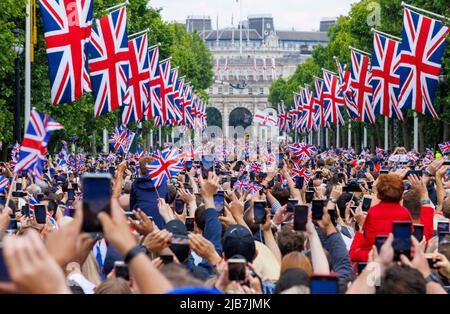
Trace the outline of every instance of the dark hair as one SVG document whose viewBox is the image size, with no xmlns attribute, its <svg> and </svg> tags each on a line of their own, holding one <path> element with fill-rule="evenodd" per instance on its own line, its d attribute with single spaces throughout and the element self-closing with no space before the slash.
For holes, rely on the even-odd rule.
<svg viewBox="0 0 450 314">
<path fill-rule="evenodd" d="M 391 203 L 399 203 L 402 198 L 404 190 L 404 183 L 402 179 L 398 175 L 394 174 L 382 174 L 378 179 L 377 186 L 376 186 L 379 197 L 381 201 Z"/>
<path fill-rule="evenodd" d="M 407 208 L 409 211 L 413 219 L 417 219 L 420 218 L 420 211 L 421 207 L 420 198 L 418 194 L 414 191 L 413 190 L 409 190 L 404 194 L 403 199 L 403 206 Z"/>
<path fill-rule="evenodd" d="M 205 224 L 205 213 L 206 209 L 204 205 L 200 206 L 196 209 L 194 217 L 196 226 L 200 229 L 203 230 L 204 230 Z"/>
<path fill-rule="evenodd" d="M 57 202 L 55 200 L 49 199 L 48 201 L 47 210 L 49 211 L 53 211 L 54 215 L 56 213 L 58 206 Z"/>
<path fill-rule="evenodd" d="M 301 253 L 304 249 L 305 236 L 302 233 L 294 231 L 292 227 L 288 226 L 284 226 L 281 231 L 278 235 L 277 241 L 280 251 L 283 256 L 290 253 L 296 251 Z"/>
<path fill-rule="evenodd" d="M 303 269 L 295 268 L 291 268 L 282 273 L 277 283 L 276 284 L 274 293 L 279 294 L 282 292 L 295 286 L 304 286 L 309 287 L 309 278 L 307 273 Z"/>
<path fill-rule="evenodd" d="M 272 188 L 271 193 L 274 198 L 278 200 L 278 201 L 282 206 L 286 205 L 290 196 L 290 192 L 289 189 L 285 188 L 283 188 L 279 182 L 276 182 Z"/>
<path fill-rule="evenodd" d="M 378 290 L 376 294 L 426 294 L 426 282 L 424 278 L 421 273 L 417 270 L 407 266 L 401 266 L 395 265 L 387 270 L 381 281 L 381 285 Z"/>
</svg>

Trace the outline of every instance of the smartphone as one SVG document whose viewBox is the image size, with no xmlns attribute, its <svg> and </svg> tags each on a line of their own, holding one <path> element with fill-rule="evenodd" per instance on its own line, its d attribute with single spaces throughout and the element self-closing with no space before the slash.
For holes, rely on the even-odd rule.
<svg viewBox="0 0 450 314">
<path fill-rule="evenodd" d="M 115 173 L 115 168 L 114 166 L 110 166 L 108 169 L 109 174 L 113 177 L 114 177 Z"/>
<path fill-rule="evenodd" d="M 253 202 L 254 220 L 255 224 L 264 224 L 266 221 L 266 213 L 265 209 L 266 207 L 266 202 L 264 201 L 255 201 Z"/>
<path fill-rule="evenodd" d="M 420 224 L 414 224 L 414 228 L 413 235 L 419 242 L 421 242 L 424 236 L 424 225 Z"/>
<path fill-rule="evenodd" d="M 0 242 L 0 282 L 10 282 L 11 280 L 8 270 L 4 261 L 3 254 L 3 244 L 4 243 Z"/>
<path fill-rule="evenodd" d="M 16 184 L 16 191 L 22 191 L 22 183 L 16 182 L 15 186 Z"/>
<path fill-rule="evenodd" d="M 223 216 L 224 214 L 224 196 L 223 191 L 217 191 L 217 194 L 214 195 L 214 202 L 215 208 L 219 216 Z M 219 193 L 220 192 L 222 193 Z"/>
<path fill-rule="evenodd" d="M 229 281 L 244 281 L 246 277 L 246 271 L 247 261 L 244 259 L 238 259 L 232 258 L 228 260 L 228 265 Z"/>
<path fill-rule="evenodd" d="M 338 279 L 336 275 L 319 275 L 313 274 L 310 279 L 310 293 L 313 294 L 337 294 L 338 292 Z"/>
<path fill-rule="evenodd" d="M 178 215 L 181 215 L 183 213 L 185 206 L 184 206 L 185 204 L 183 200 L 181 199 L 175 199 L 175 210 Z"/>
<path fill-rule="evenodd" d="M 231 189 L 235 189 L 234 188 L 235 183 L 238 181 L 238 178 L 236 177 L 231 177 L 230 182 Z"/>
<path fill-rule="evenodd" d="M 362 192 L 361 188 L 359 184 L 358 185 L 354 184 L 349 185 L 343 187 L 343 192 L 352 192 L 350 193 L 358 192 Z"/>
<path fill-rule="evenodd" d="M 315 191 L 311 190 L 307 190 L 305 193 L 305 199 L 306 203 L 310 204 L 312 201 L 313 200 Z"/>
<path fill-rule="evenodd" d="M 380 175 L 385 174 L 389 174 L 389 169 L 381 169 L 380 171 Z"/>
<path fill-rule="evenodd" d="M 413 175 L 417 175 L 415 176 L 421 177 L 423 173 L 422 170 L 409 170 L 405 176 L 404 176 L 403 180 L 407 180 L 408 176 Z"/>
<path fill-rule="evenodd" d="M 322 171 L 316 171 L 315 173 L 315 177 L 319 179 L 322 179 Z"/>
<path fill-rule="evenodd" d="M 116 277 L 126 279 L 124 280 L 129 281 L 130 277 L 128 265 L 126 264 L 122 261 L 116 261 L 114 264 L 114 269 L 115 275 Z"/>
<path fill-rule="evenodd" d="M 381 248 L 385 242 L 387 240 L 388 236 L 376 236 L 375 243 L 375 245 L 377 249 L 378 255 L 380 252 Z"/>
<path fill-rule="evenodd" d="M 161 259 L 163 263 L 163 264 L 167 265 L 168 264 L 173 263 L 174 260 L 173 255 L 169 254 L 160 254 L 160 256 L 159 256 Z"/>
<path fill-rule="evenodd" d="M 67 189 L 68 196 L 68 200 L 70 201 L 74 201 L 75 199 L 75 191 L 72 187 L 72 189 Z"/>
<path fill-rule="evenodd" d="M 183 235 L 175 234 L 172 236 L 171 243 L 171 244 L 182 245 L 189 246 L 189 239 L 187 235 Z"/>
<path fill-rule="evenodd" d="M 186 170 L 189 172 L 191 170 L 193 163 L 192 161 L 186 161 Z"/>
<path fill-rule="evenodd" d="M 194 225 L 195 219 L 191 217 L 187 217 L 185 221 L 185 225 L 188 232 L 190 232 L 194 231 Z"/>
<path fill-rule="evenodd" d="M 431 257 L 427 257 L 427 261 L 430 269 L 437 269 L 439 268 L 435 267 L 435 263 L 438 261 L 433 261 L 433 258 Z"/>
<path fill-rule="evenodd" d="M 279 154 L 278 157 L 278 168 L 281 168 L 279 169 L 283 168 L 285 163 L 284 162 L 284 154 Z"/>
<path fill-rule="evenodd" d="M 330 217 L 330 219 L 333 225 L 336 226 L 337 226 L 337 213 L 335 209 L 328 209 L 328 213 Z"/>
<path fill-rule="evenodd" d="M 408 222 L 393 222 L 393 231 L 394 239 L 393 243 L 394 253 L 394 261 L 400 261 L 400 255 L 404 255 L 410 258 L 411 248 L 411 222 L 407 221 Z"/>
<path fill-rule="evenodd" d="M 448 222 L 438 222 L 437 225 L 437 232 L 438 234 L 446 232 L 450 232 L 450 223 Z"/>
<path fill-rule="evenodd" d="M 312 200 L 312 219 L 315 220 L 322 220 L 323 214 L 323 209 L 325 205 L 325 201 L 323 200 Z"/>
<path fill-rule="evenodd" d="M 445 166 L 450 166 L 450 160 L 445 160 L 443 164 Z"/>
<path fill-rule="evenodd" d="M 18 228 L 18 223 L 16 219 L 10 219 L 6 230 L 16 231 Z"/>
<path fill-rule="evenodd" d="M 221 180 L 220 184 L 222 185 L 223 184 L 227 182 L 228 182 L 228 177 L 222 177 Z"/>
<path fill-rule="evenodd" d="M 298 200 L 296 199 L 289 199 L 287 203 L 287 207 L 286 211 L 289 212 L 293 213 L 295 209 L 295 207 L 298 203 Z"/>
<path fill-rule="evenodd" d="M 300 176 L 297 176 L 296 179 L 295 184 L 295 188 L 300 189 L 302 189 L 304 185 L 304 177 Z"/>
<path fill-rule="evenodd" d="M 294 218 L 293 229 L 299 231 L 306 231 L 306 227 L 308 212 L 309 207 L 306 205 L 295 205 L 294 212 Z"/>
<path fill-rule="evenodd" d="M 40 205 L 34 205 L 34 213 L 35 219 L 38 224 L 45 224 L 46 222 L 46 209 L 44 205 Z"/>
<path fill-rule="evenodd" d="M 363 199 L 362 206 L 362 210 L 365 212 L 367 212 L 369 209 L 371 205 L 372 201 L 372 197 L 368 196 L 364 196 Z"/>
<path fill-rule="evenodd" d="M 12 193 L 12 197 L 16 198 L 20 198 L 25 196 L 25 193 L 22 191 L 13 191 Z"/>
<path fill-rule="evenodd" d="M 29 206 L 30 205 L 26 204 L 24 205 L 23 205 L 21 209 L 22 215 L 26 216 L 27 217 L 31 216 L 29 214 Z"/>
<path fill-rule="evenodd" d="M 0 195 L 0 203 L 1 205 L 5 205 L 6 203 L 6 197 L 4 195 Z"/>
<path fill-rule="evenodd" d="M 40 193 L 36 195 L 36 197 L 38 201 L 42 201 L 44 197 L 44 194 L 42 193 Z"/>
<path fill-rule="evenodd" d="M 438 234 L 438 245 L 445 241 L 446 242 L 450 242 L 450 232 L 442 232 Z"/>
<path fill-rule="evenodd" d="M 73 183 L 71 184 L 73 189 L 73 190 L 78 191 L 78 183 Z"/>
<path fill-rule="evenodd" d="M 105 212 L 110 215 L 111 207 L 111 199 L 112 195 L 111 180 L 112 178 L 110 174 L 86 174 L 82 176 L 83 208 L 83 225 L 82 230 L 89 233 L 94 232 L 102 232 L 102 227 L 97 217 L 100 212 Z"/>
</svg>

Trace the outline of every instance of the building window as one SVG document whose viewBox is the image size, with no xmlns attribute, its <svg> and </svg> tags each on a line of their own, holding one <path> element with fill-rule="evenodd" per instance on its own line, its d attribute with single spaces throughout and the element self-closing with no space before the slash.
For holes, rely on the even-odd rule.
<svg viewBox="0 0 450 314">
<path fill-rule="evenodd" d="M 213 94 L 213 89 L 211 86 L 209 89 L 209 94 Z"/>
<path fill-rule="evenodd" d="M 223 94 L 223 89 L 224 88 L 220 87 L 218 89 L 218 94 L 221 95 Z"/>
<path fill-rule="evenodd" d="M 260 95 L 263 95 L 264 93 L 264 88 L 260 88 Z"/>
<path fill-rule="evenodd" d="M 253 90 L 250 86 L 248 89 L 248 93 L 249 95 L 253 95 Z"/>
<path fill-rule="evenodd" d="M 235 94 L 234 93 L 234 89 L 231 87 L 230 86 L 229 93 L 231 95 Z"/>
</svg>

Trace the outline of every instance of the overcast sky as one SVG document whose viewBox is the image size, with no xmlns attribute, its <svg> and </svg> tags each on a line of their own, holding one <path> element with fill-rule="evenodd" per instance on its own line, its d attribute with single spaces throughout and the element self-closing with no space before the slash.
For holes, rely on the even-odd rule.
<svg viewBox="0 0 450 314">
<path fill-rule="evenodd" d="M 274 18 L 275 28 L 282 29 L 292 29 L 308 31 L 311 30 L 318 30 L 320 21 L 322 17 L 333 17 L 349 13 L 351 4 L 360 0 L 240 0 L 243 1 L 242 15 L 244 20 L 250 14 L 271 14 Z M 239 19 L 239 4 L 234 0 L 150 0 L 150 5 L 154 7 L 158 7 L 163 9 L 162 14 L 163 19 L 167 21 L 184 21 L 188 15 L 209 16 L 213 19 L 213 28 L 216 28 L 216 19 L 219 15 L 219 28 L 231 26 L 232 14 L 234 17 L 234 23 L 236 26 Z"/>
</svg>

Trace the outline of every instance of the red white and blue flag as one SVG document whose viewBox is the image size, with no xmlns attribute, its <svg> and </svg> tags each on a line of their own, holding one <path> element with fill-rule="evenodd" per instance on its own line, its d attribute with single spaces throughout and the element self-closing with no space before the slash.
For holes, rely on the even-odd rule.
<svg viewBox="0 0 450 314">
<path fill-rule="evenodd" d="M 398 54 L 399 42 L 377 33 L 374 33 L 374 39 L 372 57 L 372 79 L 371 83 L 373 88 L 373 93 L 372 106 L 374 110 L 374 114 L 379 114 L 391 118 L 402 120 L 404 119 L 402 111 L 398 108 L 398 98 L 400 79 L 399 75 L 395 73 L 394 67 L 398 60 Z"/>
<path fill-rule="evenodd" d="M 291 118 L 285 108 L 285 105 L 283 101 L 281 101 L 278 105 L 278 127 L 280 132 L 289 132 L 289 125 Z"/>
<path fill-rule="evenodd" d="M 193 92 L 190 83 L 186 84 L 185 83 L 184 92 L 184 100 L 182 108 L 183 124 L 186 128 L 191 129 L 195 128 L 194 127 L 194 118 L 192 113 L 193 101 Z"/>
<path fill-rule="evenodd" d="M 339 72 L 339 80 L 340 88 L 341 92 L 344 97 L 345 105 L 347 111 L 349 115 L 352 120 L 357 120 L 359 116 L 358 109 L 357 105 L 356 105 L 354 96 L 354 92 L 350 86 L 351 78 L 351 73 L 348 69 L 347 64 L 342 64 L 337 57 L 335 58 L 336 62 Z"/>
<path fill-rule="evenodd" d="M 402 41 L 399 48 L 400 58 L 396 67 L 396 73 L 400 75 L 400 90 L 398 102 L 399 109 L 412 109 L 418 112 L 432 117 L 438 120 L 438 116 L 434 108 L 434 102 L 436 90 L 441 70 L 442 59 L 446 44 L 446 38 L 450 32 L 450 28 L 444 25 L 441 21 L 430 18 L 406 8 L 405 7 L 402 37 Z"/>
<path fill-rule="evenodd" d="M 11 152 L 11 165 L 15 165 L 16 164 L 20 154 L 20 150 L 21 146 L 17 143 L 13 146 L 13 148 Z"/>
<path fill-rule="evenodd" d="M 123 125 L 118 128 L 115 128 L 114 132 L 113 133 L 110 137 L 109 142 L 114 148 L 117 151 L 126 154 L 128 153 L 135 136 L 135 133 L 129 130 Z"/>
<path fill-rule="evenodd" d="M 300 143 L 294 143 L 294 144 L 287 146 L 290 151 L 293 158 L 297 158 L 301 160 L 305 159 L 318 153 L 318 152 L 315 146 L 310 144 Z"/>
<path fill-rule="evenodd" d="M 344 125 L 344 120 L 342 114 L 342 108 L 345 103 L 344 98 L 340 90 L 339 81 L 337 76 L 333 74 L 328 71 L 324 70 L 323 72 L 324 80 L 324 88 L 323 93 L 325 116 L 325 121 L 329 123 L 339 124 Z"/>
<path fill-rule="evenodd" d="M 145 151 L 142 149 L 140 144 L 137 145 L 137 150 L 135 155 L 135 159 L 138 160 L 141 158 L 143 158 L 145 155 Z"/>
<path fill-rule="evenodd" d="M 46 115 L 38 112 L 36 110 L 32 110 L 30 116 L 27 128 L 20 150 L 20 154 L 17 163 L 14 168 L 14 174 L 23 171 L 31 171 L 35 174 L 41 174 L 43 171 L 45 160 L 46 162 L 47 146 L 52 132 L 54 131 L 63 129 L 63 126 Z"/>
<path fill-rule="evenodd" d="M 370 58 L 363 54 L 352 49 L 351 52 L 351 77 L 350 86 L 354 93 L 354 99 L 357 106 L 358 112 L 357 120 L 363 122 L 373 124 L 375 121 L 372 105 L 372 95 L 373 89 L 371 83 L 372 74 L 369 70 L 370 64 Z"/>
<path fill-rule="evenodd" d="M 309 171 L 305 168 L 296 163 L 293 164 L 292 173 L 292 178 L 294 179 L 298 177 L 302 177 L 306 180 L 304 181 L 307 182 L 310 180 L 311 176 L 311 172 Z"/>
<path fill-rule="evenodd" d="M 126 6 L 96 21 L 96 27 L 93 27 L 91 41 L 89 45 L 89 63 L 93 94 L 94 94 L 94 111 L 96 117 L 115 110 L 123 105 L 125 93 L 127 92 L 129 79 L 129 52 L 127 32 L 126 11 Z"/>
<path fill-rule="evenodd" d="M 258 109 L 256 109 L 254 118 L 254 122 L 257 123 L 258 123 L 264 126 L 276 126 L 277 124 L 277 117 L 274 116 L 268 112 L 263 111 Z"/>
<path fill-rule="evenodd" d="M 150 73 L 148 49 L 148 38 L 147 33 L 128 42 L 130 64 L 129 79 L 129 86 L 124 98 L 124 104 L 122 112 L 122 123 L 126 125 L 132 122 L 138 122 L 142 120 L 144 116 L 144 111 L 147 107 L 149 102 L 149 91 Z"/>
<path fill-rule="evenodd" d="M 438 145 L 440 150 L 441 150 L 442 154 L 445 154 L 450 153 L 450 141 L 443 143 Z"/>
<path fill-rule="evenodd" d="M 170 58 L 159 63 L 155 77 L 151 82 L 152 90 L 152 97 L 154 97 L 155 102 L 159 112 L 158 116 L 155 117 L 155 125 L 167 125 L 171 120 L 175 118 L 174 108 L 173 91 L 173 86 L 170 77 L 171 69 Z"/>
<path fill-rule="evenodd" d="M 39 200 L 33 195 L 32 194 L 29 198 L 29 215 L 30 217 L 34 217 L 35 210 L 35 206 L 40 204 Z"/>
<path fill-rule="evenodd" d="M 301 125 L 301 129 L 305 132 L 309 132 L 311 131 L 313 127 L 314 115 L 314 99 L 312 91 L 310 89 L 309 85 L 305 85 L 305 88 L 301 91 L 302 96 L 303 110 L 303 116 Z"/>
<path fill-rule="evenodd" d="M 325 120 L 324 101 L 323 92 L 324 86 L 324 82 L 322 79 L 316 78 L 314 81 L 314 117 L 315 127 L 317 128 L 321 126 L 329 127 L 329 122 L 328 124 Z"/>
<path fill-rule="evenodd" d="M 159 44 L 154 46 L 150 47 L 148 52 L 150 68 L 150 87 L 149 102 L 147 108 L 145 108 L 144 113 L 146 120 L 150 120 L 152 118 L 156 118 L 159 114 L 159 108 L 156 102 L 152 91 L 154 83 L 158 69 L 159 63 Z"/>
<path fill-rule="evenodd" d="M 179 157 L 179 153 L 178 149 L 167 149 L 162 152 L 158 150 L 157 153 L 152 156 L 155 160 L 151 163 L 147 165 L 148 172 L 153 182 L 155 187 L 159 187 L 163 183 L 175 176 L 180 172 L 184 170 L 183 165 Z"/>
<path fill-rule="evenodd" d="M 181 105 L 180 98 L 181 90 L 179 90 L 183 87 L 182 85 L 182 81 L 178 79 L 178 68 L 175 68 L 171 70 L 170 80 L 173 87 L 173 100 L 174 118 L 170 121 L 170 125 L 174 126 L 178 126 L 182 119 Z M 184 85 L 184 81 L 183 79 L 183 83 Z"/>
<path fill-rule="evenodd" d="M 0 193 L 3 193 L 5 190 L 9 185 L 9 179 L 3 176 L 0 176 Z"/>
<path fill-rule="evenodd" d="M 85 92 L 90 92 L 91 88 L 87 60 L 87 44 L 90 40 L 92 28 L 93 8 L 93 0 L 40 0 L 40 11 L 43 18 L 44 29 L 44 33 L 46 45 L 51 86 L 51 96 L 53 104 L 70 103 L 75 101 L 81 97 Z"/>
</svg>

